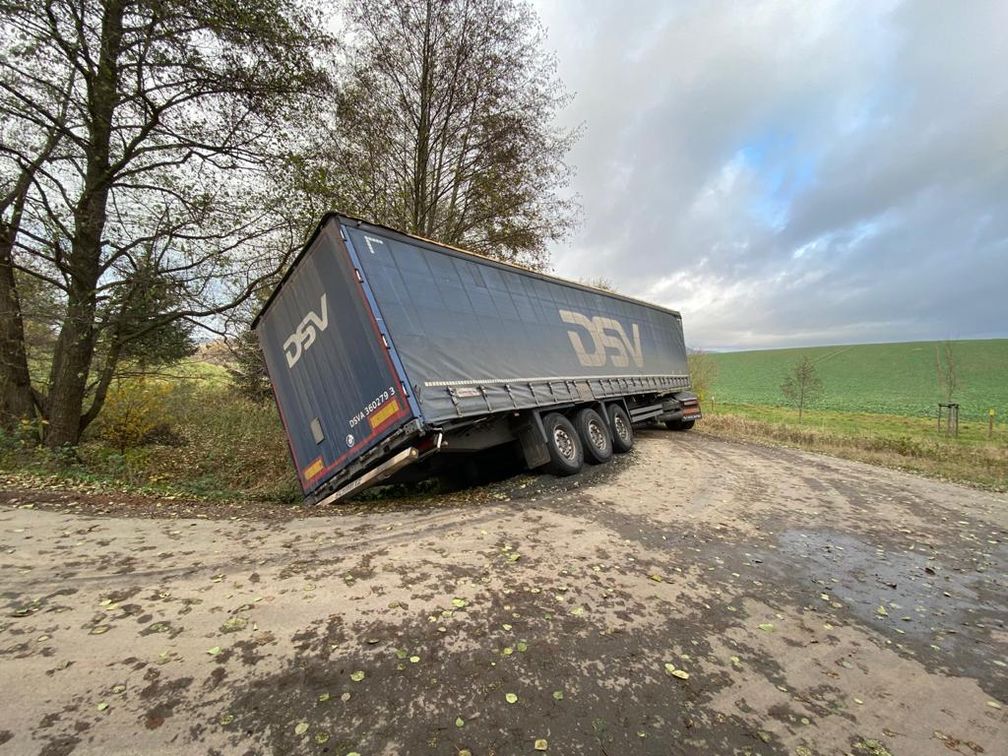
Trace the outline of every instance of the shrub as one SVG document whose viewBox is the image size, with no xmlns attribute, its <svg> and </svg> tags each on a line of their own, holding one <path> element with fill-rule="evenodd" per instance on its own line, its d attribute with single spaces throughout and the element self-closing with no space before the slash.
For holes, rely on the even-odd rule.
<svg viewBox="0 0 1008 756">
<path fill-rule="evenodd" d="M 162 436 L 169 432 L 169 405 L 170 385 L 163 381 L 150 378 L 132 378 L 120 380 L 109 393 L 101 412 L 96 421 L 96 433 L 99 438 L 123 453 L 127 449 L 151 442 L 158 433 Z"/>
</svg>

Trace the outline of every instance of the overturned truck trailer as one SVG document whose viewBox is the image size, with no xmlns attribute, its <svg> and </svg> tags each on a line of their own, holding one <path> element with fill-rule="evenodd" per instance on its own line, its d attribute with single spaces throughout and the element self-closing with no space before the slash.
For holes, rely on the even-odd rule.
<svg viewBox="0 0 1008 756">
<path fill-rule="evenodd" d="M 677 312 L 492 260 L 334 213 L 325 217 L 252 324 L 261 345 L 296 469 L 308 501 L 335 501 L 369 485 L 412 471 L 434 470 L 452 455 L 517 443 L 529 468 L 544 467 L 555 474 L 577 473 L 584 462 L 601 463 L 633 446 L 633 424 L 660 421 L 670 428 L 686 430 L 700 417 L 699 403 L 690 388 L 681 319 Z"/>
</svg>

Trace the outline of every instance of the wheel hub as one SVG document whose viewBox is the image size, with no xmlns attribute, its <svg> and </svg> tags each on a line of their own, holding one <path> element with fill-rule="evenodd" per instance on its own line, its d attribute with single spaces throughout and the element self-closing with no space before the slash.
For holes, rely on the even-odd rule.
<svg viewBox="0 0 1008 756">
<path fill-rule="evenodd" d="M 617 434 L 621 440 L 626 441 L 629 436 L 626 424 L 621 415 L 616 415 L 614 423 L 614 427 Z"/>
<path fill-rule="evenodd" d="M 594 447 L 599 450 L 604 450 L 606 447 L 606 440 L 605 431 L 596 420 L 590 420 L 588 424 L 588 435 Z"/>
<path fill-rule="evenodd" d="M 568 460 L 574 460 L 575 456 L 575 448 L 573 440 L 567 432 L 562 428 L 559 427 L 554 429 L 553 434 L 555 445 L 558 450 L 563 457 Z"/>
</svg>

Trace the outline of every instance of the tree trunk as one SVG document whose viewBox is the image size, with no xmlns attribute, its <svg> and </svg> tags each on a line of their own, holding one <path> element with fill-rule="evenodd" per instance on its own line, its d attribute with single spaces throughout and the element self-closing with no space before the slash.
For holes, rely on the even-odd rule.
<svg viewBox="0 0 1008 756">
<path fill-rule="evenodd" d="M 0 223 L 0 384 L 3 392 L 0 421 L 0 425 L 7 430 L 15 430 L 22 420 L 34 418 L 34 405 L 25 347 L 24 329 L 20 301 L 15 283 L 13 261 L 13 247 L 17 226 L 13 223 Z"/>
<path fill-rule="evenodd" d="M 97 67 L 88 88 L 88 108 L 89 126 L 87 158 L 83 189 L 74 213 L 74 231 L 68 263 L 71 280 L 67 295 L 66 315 L 56 344 L 51 371 L 47 418 L 49 423 L 45 441 L 50 448 L 77 444 L 83 429 L 83 407 L 95 344 L 96 289 L 100 268 L 102 238 L 107 216 L 107 205 L 111 178 L 109 174 L 112 122 L 118 99 L 118 62 L 122 41 L 124 0 L 107 0 L 102 21 L 101 48 Z"/>
</svg>

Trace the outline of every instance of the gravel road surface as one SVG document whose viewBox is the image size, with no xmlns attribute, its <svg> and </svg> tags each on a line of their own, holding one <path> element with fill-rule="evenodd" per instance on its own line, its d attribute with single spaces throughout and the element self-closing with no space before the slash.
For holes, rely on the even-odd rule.
<svg viewBox="0 0 1008 756">
<path fill-rule="evenodd" d="M 0 753 L 272 753 L 391 754 L 639 753 L 1008 754 L 1008 498 L 828 457 L 651 430 L 640 433 L 634 453 L 570 480 L 526 476 L 436 499 L 336 507 L 295 517 L 256 517 L 252 508 L 209 508 L 210 519 L 188 516 L 195 508 L 136 506 L 108 497 L 7 490 L 0 499 Z"/>
</svg>

